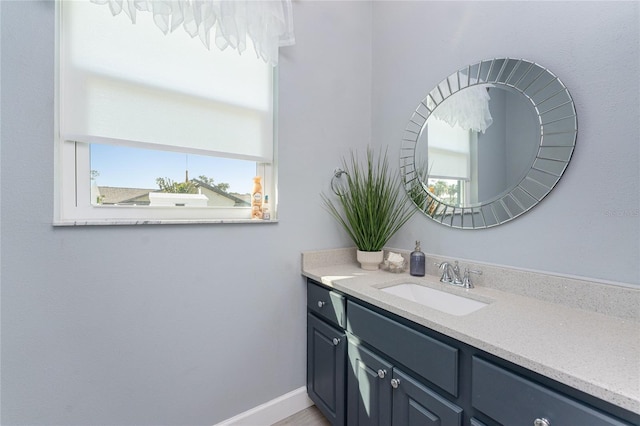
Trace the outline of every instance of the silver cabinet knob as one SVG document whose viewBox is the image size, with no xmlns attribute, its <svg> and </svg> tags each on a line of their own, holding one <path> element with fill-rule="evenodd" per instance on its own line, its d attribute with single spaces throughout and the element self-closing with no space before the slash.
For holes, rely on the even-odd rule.
<svg viewBox="0 0 640 426">
<path fill-rule="evenodd" d="M 400 380 L 398 379 L 391 379 L 390 383 L 391 383 L 392 388 L 396 389 L 398 388 L 400 384 Z"/>
<path fill-rule="evenodd" d="M 340 339 L 338 338 L 333 338 L 333 342 L 334 346 L 336 346 L 340 343 Z"/>
<path fill-rule="evenodd" d="M 537 418 L 536 420 L 535 418 L 533 425 L 536 426 L 550 426 L 550 421 L 545 418 Z"/>
<path fill-rule="evenodd" d="M 318 307 L 321 308 L 327 303 L 323 301 L 318 301 L 317 304 Z"/>
<path fill-rule="evenodd" d="M 385 377 L 387 372 L 385 371 L 387 370 L 379 369 L 377 372 L 377 374 L 379 378 L 383 378 Z"/>
</svg>

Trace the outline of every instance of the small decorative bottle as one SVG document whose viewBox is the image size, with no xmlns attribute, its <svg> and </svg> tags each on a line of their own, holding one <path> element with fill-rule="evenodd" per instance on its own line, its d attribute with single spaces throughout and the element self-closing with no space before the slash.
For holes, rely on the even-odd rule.
<svg viewBox="0 0 640 426">
<path fill-rule="evenodd" d="M 264 201 L 262 207 L 262 219 L 265 220 L 270 220 L 269 201 L 269 196 L 265 194 Z"/>
<path fill-rule="evenodd" d="M 415 250 L 410 255 L 410 275 L 415 276 L 425 276 L 425 254 L 421 250 L 420 245 L 420 241 L 416 241 L 416 245 Z"/>
<path fill-rule="evenodd" d="M 258 177 L 254 177 L 254 187 L 252 193 L 252 199 L 251 203 L 252 207 L 252 212 L 251 219 L 262 219 L 262 201 L 263 203 L 262 194 L 262 188 L 261 177 L 256 176 Z"/>
</svg>

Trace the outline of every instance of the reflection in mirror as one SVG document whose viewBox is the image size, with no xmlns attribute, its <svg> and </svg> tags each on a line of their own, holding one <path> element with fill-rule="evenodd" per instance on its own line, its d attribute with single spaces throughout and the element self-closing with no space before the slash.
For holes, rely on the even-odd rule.
<svg viewBox="0 0 640 426">
<path fill-rule="evenodd" d="M 432 90 L 416 109 L 406 129 L 401 150 L 401 168 L 406 188 L 415 204 L 429 217 L 440 223 L 457 228 L 471 229 L 491 227 L 511 220 L 532 208 L 551 191 L 562 175 L 573 153 L 577 128 L 575 109 L 567 89 L 554 74 L 536 64 L 524 60 L 495 59 L 468 66 L 451 75 Z"/>
<path fill-rule="evenodd" d="M 511 182 L 522 180 L 530 168 L 537 153 L 538 143 L 537 131 L 539 127 L 535 113 L 526 97 L 515 91 L 502 87 L 491 87 L 487 84 L 465 89 L 465 90 L 480 89 L 487 95 L 487 114 L 490 118 L 484 127 L 479 125 L 472 129 L 471 117 L 467 116 L 466 123 L 442 119 L 435 113 L 429 117 L 418 140 L 415 153 L 417 170 L 429 175 L 427 185 L 430 192 L 440 200 L 452 206 L 465 207 L 472 207 L 503 196 L 505 192 L 511 189 Z M 449 97 L 436 111 L 448 103 L 453 104 L 454 97 Z"/>
</svg>

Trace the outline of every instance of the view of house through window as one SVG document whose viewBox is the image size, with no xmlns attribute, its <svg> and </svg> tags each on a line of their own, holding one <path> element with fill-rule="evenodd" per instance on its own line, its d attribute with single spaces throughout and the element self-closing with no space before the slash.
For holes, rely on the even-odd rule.
<svg viewBox="0 0 640 426">
<path fill-rule="evenodd" d="M 250 161 L 184 153 L 108 145 L 90 144 L 90 156 L 91 204 L 96 205 L 160 206 L 237 207 L 249 207 L 251 203 L 251 192 L 258 163 Z"/>
</svg>

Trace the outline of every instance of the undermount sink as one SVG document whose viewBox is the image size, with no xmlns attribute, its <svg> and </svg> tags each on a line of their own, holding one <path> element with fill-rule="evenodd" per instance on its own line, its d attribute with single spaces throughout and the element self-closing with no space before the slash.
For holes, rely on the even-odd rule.
<svg viewBox="0 0 640 426">
<path fill-rule="evenodd" d="M 485 307 L 487 303 L 427 287 L 413 283 L 402 283 L 381 289 L 383 292 L 397 296 L 452 315 L 461 316 L 469 314 Z"/>
</svg>

